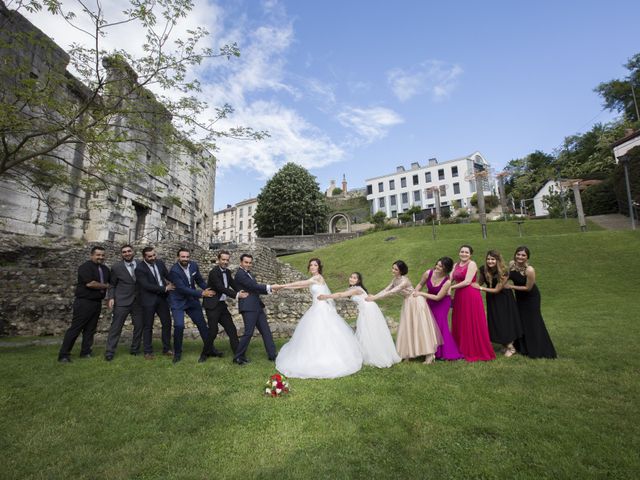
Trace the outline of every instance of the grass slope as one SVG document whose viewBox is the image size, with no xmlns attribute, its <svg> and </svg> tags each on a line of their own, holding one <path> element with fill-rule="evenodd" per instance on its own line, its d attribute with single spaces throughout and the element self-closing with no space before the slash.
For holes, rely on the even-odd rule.
<svg viewBox="0 0 640 480">
<path fill-rule="evenodd" d="M 148 362 L 125 354 L 125 345 L 112 363 L 95 358 L 58 366 L 55 346 L 0 347 L 0 417 L 0 451 L 4 452 L 0 478 L 140 478 L 341 478 L 635 478 L 640 470 L 639 399 L 637 341 L 640 331 L 637 319 L 639 272 L 639 232 L 591 231 L 585 234 L 576 233 L 576 225 L 550 221 L 525 224 L 526 237 L 518 238 L 516 225 L 489 224 L 489 241 L 479 239 L 478 224 L 442 227 L 433 242 L 430 227 L 381 232 L 315 252 L 326 262 L 326 275 L 333 288 L 342 286 L 350 270 L 362 270 L 372 291 L 384 286 L 389 279 L 389 264 L 398 257 L 407 260 L 415 283 L 421 271 L 443 255 L 454 256 L 460 243 L 471 242 L 479 260 L 488 247 L 511 253 L 520 242 L 530 246 L 543 298 L 543 313 L 560 357 L 556 360 L 532 360 L 518 356 L 486 363 L 452 362 L 426 366 L 413 362 L 382 370 L 366 367 L 356 375 L 336 380 L 292 380 L 293 393 L 287 398 L 273 399 L 260 396 L 262 384 L 273 370 L 259 341 L 252 341 L 249 366 L 235 367 L 228 356 L 197 365 L 199 343 L 188 341 L 183 362 L 174 367 L 167 357 Z M 306 265 L 309 254 L 289 259 L 295 266 Z M 397 316 L 398 304 L 387 302 L 387 313 Z"/>
</svg>

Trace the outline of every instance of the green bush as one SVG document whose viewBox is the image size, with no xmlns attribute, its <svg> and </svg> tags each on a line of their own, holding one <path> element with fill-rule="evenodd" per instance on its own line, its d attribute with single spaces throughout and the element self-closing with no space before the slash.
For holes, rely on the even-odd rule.
<svg viewBox="0 0 640 480">
<path fill-rule="evenodd" d="M 485 201 L 485 206 L 486 210 L 490 210 L 497 207 L 500 202 L 498 197 L 494 195 L 487 195 L 484 197 Z M 477 194 L 475 192 L 471 198 L 471 203 L 476 209 L 478 205 Z"/>
<path fill-rule="evenodd" d="M 618 204 L 614 187 L 614 181 L 611 176 L 601 183 L 589 187 L 581 193 L 581 197 L 585 215 L 599 215 L 618 212 Z"/>
</svg>

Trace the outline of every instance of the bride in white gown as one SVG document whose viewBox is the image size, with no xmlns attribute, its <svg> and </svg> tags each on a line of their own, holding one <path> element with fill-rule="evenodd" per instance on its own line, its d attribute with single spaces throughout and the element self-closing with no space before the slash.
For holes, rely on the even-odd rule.
<svg viewBox="0 0 640 480">
<path fill-rule="evenodd" d="M 401 361 L 383 313 L 375 302 L 366 302 L 365 299 L 368 294 L 362 282 L 362 275 L 358 272 L 353 272 L 349 279 L 349 289 L 343 292 L 339 292 L 329 295 L 324 294 L 317 297 L 322 300 L 349 297 L 355 302 L 358 308 L 358 314 L 356 336 L 362 351 L 364 364 L 382 368 L 387 368 Z"/>
<path fill-rule="evenodd" d="M 281 285 L 278 289 L 292 289 L 309 288 L 312 296 L 313 303 L 300 320 L 291 338 L 281 349 L 276 359 L 276 369 L 286 376 L 293 378 L 335 378 L 349 375 L 361 370 L 363 360 L 359 345 L 351 328 L 337 312 L 332 302 L 318 300 L 317 296 L 331 294 L 322 276 L 322 265 L 320 259 L 311 259 L 309 263 L 309 272 L 312 276 L 307 280 Z"/>
</svg>

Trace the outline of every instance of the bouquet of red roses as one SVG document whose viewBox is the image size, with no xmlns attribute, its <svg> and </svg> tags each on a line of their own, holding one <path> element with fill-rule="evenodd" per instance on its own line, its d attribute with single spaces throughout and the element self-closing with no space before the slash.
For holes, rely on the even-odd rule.
<svg viewBox="0 0 640 480">
<path fill-rule="evenodd" d="M 270 376 L 266 383 L 265 391 L 264 394 L 273 397 L 278 397 L 290 392 L 289 384 L 285 376 L 278 373 Z"/>
</svg>

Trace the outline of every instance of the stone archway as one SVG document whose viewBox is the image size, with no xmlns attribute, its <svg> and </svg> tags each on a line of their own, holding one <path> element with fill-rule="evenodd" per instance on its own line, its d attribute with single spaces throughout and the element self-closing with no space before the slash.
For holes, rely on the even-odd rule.
<svg viewBox="0 0 640 480">
<path fill-rule="evenodd" d="M 349 218 L 345 213 L 338 212 L 331 216 L 329 223 L 329 233 L 337 233 L 336 230 L 337 223 L 341 220 L 344 220 L 346 223 L 346 232 L 351 232 L 351 222 Z"/>
</svg>

